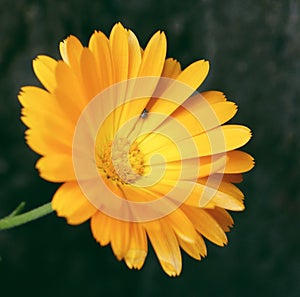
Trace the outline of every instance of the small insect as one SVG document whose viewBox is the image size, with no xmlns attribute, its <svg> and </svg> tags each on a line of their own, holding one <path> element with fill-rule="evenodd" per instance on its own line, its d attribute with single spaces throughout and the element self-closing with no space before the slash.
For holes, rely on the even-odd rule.
<svg viewBox="0 0 300 297">
<path fill-rule="evenodd" d="M 140 118 L 145 119 L 147 118 L 149 111 L 149 109 L 148 111 L 145 107 L 140 115 Z"/>
</svg>

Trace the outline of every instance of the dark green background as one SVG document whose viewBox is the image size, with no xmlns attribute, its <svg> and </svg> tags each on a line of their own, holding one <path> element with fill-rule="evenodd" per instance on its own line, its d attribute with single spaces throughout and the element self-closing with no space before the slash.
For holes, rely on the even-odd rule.
<svg viewBox="0 0 300 297">
<path fill-rule="evenodd" d="M 208 243 L 208 257 L 199 263 L 185 255 L 182 275 L 177 278 L 170 278 L 165 275 L 151 249 L 142 271 L 132 271 L 116 260 L 109 246 L 101 249 L 91 236 L 88 223 L 76 227 L 68 226 L 63 219 L 57 217 L 53 214 L 43 219 L 18 228 L 0 233 L 0 296 L 79 296 L 252 296 L 300 296 L 299 218 L 300 212 L 300 176 L 299 172 L 300 118 L 300 1 L 250 0 L 241 1 L 237 0 L 168 1 L 162 0 L 58 1 L 0 0 L 0 215 L 7 215 L 22 200 L 27 201 L 27 210 L 50 201 L 57 185 L 48 183 L 40 179 L 33 165 L 38 157 L 26 145 L 22 136 L 25 128 L 19 119 L 20 106 L 16 98 L 21 85 L 38 85 L 31 68 L 31 60 L 39 54 L 48 54 L 58 59 L 58 43 L 71 33 L 77 35 L 85 44 L 95 28 L 108 33 L 115 22 L 120 21 L 135 32 L 143 47 L 153 33 L 160 29 L 166 32 L 168 40 L 168 56 L 175 57 L 185 66 L 198 59 L 203 58 L 210 60 L 211 69 L 207 80 L 201 89 L 216 89 L 224 91 L 228 97 L 239 105 L 239 112 L 234 122 L 245 124 L 253 129 L 254 137 L 245 149 L 256 158 L 256 168 L 246 176 L 242 188 L 246 196 L 246 212 L 234 214 L 235 227 L 229 235 L 229 245 L 223 249 Z"/>
</svg>

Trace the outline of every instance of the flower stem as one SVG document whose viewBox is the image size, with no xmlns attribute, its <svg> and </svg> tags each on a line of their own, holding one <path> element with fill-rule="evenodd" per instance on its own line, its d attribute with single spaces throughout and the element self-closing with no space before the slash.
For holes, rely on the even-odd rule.
<svg viewBox="0 0 300 297">
<path fill-rule="evenodd" d="M 10 215 L 5 217 L 2 219 L 0 219 L 0 230 L 4 230 L 16 227 L 17 226 L 30 222 L 53 212 L 53 210 L 51 206 L 51 202 L 36 208 L 32 210 L 22 214 L 19 214 L 22 209 L 24 208 L 25 204 L 23 201 Z"/>
</svg>

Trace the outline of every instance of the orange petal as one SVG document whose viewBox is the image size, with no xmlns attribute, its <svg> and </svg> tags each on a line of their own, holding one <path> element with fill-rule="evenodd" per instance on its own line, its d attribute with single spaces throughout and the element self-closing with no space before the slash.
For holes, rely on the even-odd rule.
<svg viewBox="0 0 300 297">
<path fill-rule="evenodd" d="M 72 142 L 67 135 L 63 129 L 57 130 L 47 130 L 44 126 L 39 129 L 30 129 L 26 131 L 25 138 L 28 145 L 36 152 L 41 155 L 56 154 L 63 153 L 71 155 L 72 149 Z M 25 123 L 25 118 L 21 118 Z"/>
<path fill-rule="evenodd" d="M 114 224 L 114 219 L 110 217 L 99 211 L 92 216 L 91 221 L 91 227 L 92 233 L 97 242 L 98 242 L 103 246 L 109 244 L 110 240 L 111 230 L 113 222 Z"/>
<path fill-rule="evenodd" d="M 86 97 L 90 99 L 91 99 L 99 93 L 101 89 L 99 84 L 100 78 L 98 74 L 97 68 L 96 65 L 96 60 L 93 54 L 88 48 L 84 48 L 82 51 L 80 62 L 81 71 L 82 79 L 84 85 Z"/>
<path fill-rule="evenodd" d="M 243 181 L 243 178 L 242 174 L 222 174 L 222 180 L 226 182 L 235 183 L 239 183 Z"/>
<path fill-rule="evenodd" d="M 52 208 L 56 211 L 58 216 L 65 217 L 68 223 L 74 225 L 80 224 L 91 218 L 97 211 L 97 210 L 85 197 L 77 183 L 78 182 L 69 182 L 64 184 L 55 192 L 52 202 Z"/>
<path fill-rule="evenodd" d="M 175 79 L 181 72 L 181 68 L 180 63 L 176 60 L 172 58 L 169 58 L 165 60 L 165 62 L 164 67 L 161 75 L 162 77 L 166 77 Z"/>
<path fill-rule="evenodd" d="M 213 209 L 207 209 L 206 212 L 210 214 L 218 223 L 225 232 L 226 232 L 230 231 L 230 227 L 232 227 L 234 222 L 232 218 L 228 212 L 224 209 L 217 207 Z"/>
<path fill-rule="evenodd" d="M 178 242 L 179 242 L 181 248 L 188 254 L 192 257 L 200 261 L 201 257 L 205 257 L 207 253 L 207 251 L 205 243 L 201 235 L 199 234 L 197 234 L 197 238 L 195 243 L 192 243 L 184 241 L 180 238 L 178 238 Z"/>
<path fill-rule="evenodd" d="M 125 256 L 128 251 L 129 245 L 130 239 L 131 241 L 130 234 L 130 225 L 131 223 L 115 219 L 111 225 L 111 233 L 110 235 L 111 239 L 111 246 L 114 253 L 118 260 L 120 260 Z"/>
<path fill-rule="evenodd" d="M 224 173 L 229 174 L 233 174 L 246 172 L 250 170 L 254 167 L 254 161 L 253 157 L 246 153 L 241 151 L 235 150 L 233 151 L 227 152 L 227 161 L 225 169 L 224 168 Z"/>
<path fill-rule="evenodd" d="M 72 101 L 68 103 L 74 105 L 74 107 L 80 109 L 78 110 L 82 111 L 91 98 L 87 98 L 85 93 L 84 91 L 84 87 L 81 80 L 79 79 L 78 75 L 75 75 L 74 71 L 65 63 L 61 61 L 57 65 L 56 69 L 57 87 L 63 93 L 68 94 L 68 98 L 72 98 Z M 73 99 L 76 98 L 76 100 Z"/>
<path fill-rule="evenodd" d="M 39 159 L 35 167 L 39 170 L 41 177 L 49 181 L 55 182 L 59 182 L 72 181 L 76 180 L 76 176 L 73 168 L 72 155 L 56 154 L 51 154 L 46 156 Z"/>
</svg>

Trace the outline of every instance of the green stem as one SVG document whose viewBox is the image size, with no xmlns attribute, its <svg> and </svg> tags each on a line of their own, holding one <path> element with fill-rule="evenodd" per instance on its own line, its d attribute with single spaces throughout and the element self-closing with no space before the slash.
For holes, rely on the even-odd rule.
<svg viewBox="0 0 300 297">
<path fill-rule="evenodd" d="M 32 221 L 51 213 L 53 210 L 51 206 L 51 202 L 44 205 L 27 212 L 22 214 L 18 214 L 21 208 L 24 207 L 24 203 L 22 203 L 8 216 L 2 219 L 0 219 L 0 230 L 4 230 L 12 228 Z"/>
<path fill-rule="evenodd" d="M 17 215 L 21 213 L 21 212 L 24 208 L 26 204 L 24 201 L 22 202 L 18 205 L 18 207 L 7 217 L 12 217 Z"/>
</svg>

